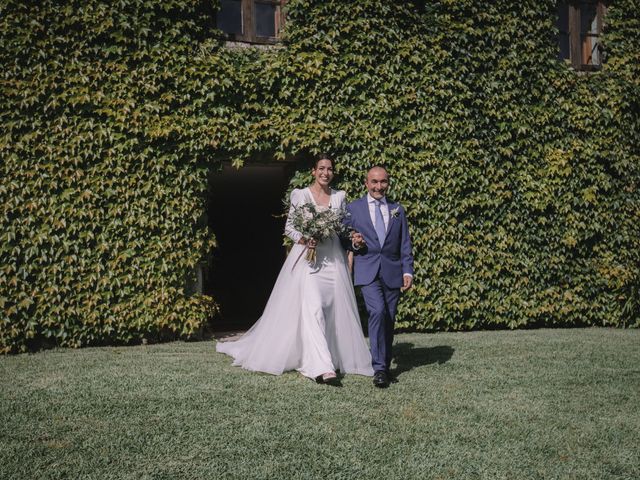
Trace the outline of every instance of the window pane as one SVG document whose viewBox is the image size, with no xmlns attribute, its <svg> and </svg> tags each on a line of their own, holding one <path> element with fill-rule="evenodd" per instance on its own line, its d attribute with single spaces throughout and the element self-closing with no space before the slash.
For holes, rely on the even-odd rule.
<svg viewBox="0 0 640 480">
<path fill-rule="evenodd" d="M 597 4 L 589 2 L 583 2 L 580 6 L 581 43 L 582 57 L 581 61 L 583 65 L 600 65 L 599 42 L 599 37 L 597 11 Z"/>
<path fill-rule="evenodd" d="M 225 33 L 242 35 L 243 31 L 241 0 L 221 0 L 220 5 L 221 7 L 217 14 L 216 21 L 217 27 Z"/>
<path fill-rule="evenodd" d="M 584 2 L 580 6 L 581 28 L 581 34 L 589 33 L 594 34 L 598 34 L 597 21 L 597 4 Z"/>
<path fill-rule="evenodd" d="M 568 33 L 569 27 L 568 23 L 569 21 L 569 5 L 561 3 L 558 7 L 558 13 L 557 26 L 558 30 L 562 33 Z"/>
<path fill-rule="evenodd" d="M 274 4 L 270 4 L 255 2 L 254 7 L 255 23 L 256 35 L 259 37 L 275 37 L 277 31 L 276 27 L 277 17 L 277 6 Z"/>
<path fill-rule="evenodd" d="M 559 31 L 559 35 L 558 39 L 559 45 L 559 59 L 570 59 L 569 27 L 569 6 L 561 2 L 558 7 L 557 27 Z"/>
<path fill-rule="evenodd" d="M 581 38 L 582 42 L 582 65 L 600 65 L 601 62 L 600 57 L 600 44 L 598 36 L 585 36 Z"/>
<path fill-rule="evenodd" d="M 559 59 L 570 59 L 570 50 L 569 35 L 565 33 L 561 33 L 559 37 Z"/>
</svg>

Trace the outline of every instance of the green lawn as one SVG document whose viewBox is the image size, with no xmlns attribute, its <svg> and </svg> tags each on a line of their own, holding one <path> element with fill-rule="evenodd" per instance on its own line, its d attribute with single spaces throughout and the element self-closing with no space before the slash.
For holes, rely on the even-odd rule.
<svg viewBox="0 0 640 480">
<path fill-rule="evenodd" d="M 461 479 L 640 479 L 640 330 L 589 329 L 512 331 L 397 335 L 395 348 L 399 382 L 386 390 L 375 390 L 368 377 L 346 376 L 340 388 L 318 385 L 293 372 L 277 377 L 245 371 L 231 366 L 230 358 L 214 352 L 214 341 L 113 348 L 65 349 L 0 358 L 0 479 L 222 479 L 226 478 Z"/>
</svg>

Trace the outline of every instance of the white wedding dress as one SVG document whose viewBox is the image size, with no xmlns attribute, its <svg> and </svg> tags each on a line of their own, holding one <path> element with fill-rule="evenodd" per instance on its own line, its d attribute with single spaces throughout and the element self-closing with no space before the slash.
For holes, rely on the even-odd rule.
<svg viewBox="0 0 640 480">
<path fill-rule="evenodd" d="M 331 371 L 360 374 L 369 376 L 373 375 L 370 352 L 361 328 L 353 287 L 347 265 L 346 254 L 337 236 L 333 234 L 331 238 L 319 243 L 316 248 L 317 258 L 315 266 L 309 264 L 304 255 L 305 247 L 297 243 L 292 248 L 280 272 L 261 318 L 237 341 L 217 342 L 216 350 L 234 357 L 234 364 L 253 371 L 259 371 L 277 375 L 289 370 L 297 370 L 305 376 L 313 378 Z M 309 188 L 291 192 L 291 209 L 284 232 L 296 243 L 302 235 L 293 228 L 290 218 L 293 206 L 311 202 L 318 208 Z M 329 208 L 345 209 L 345 192 L 332 190 Z"/>
</svg>

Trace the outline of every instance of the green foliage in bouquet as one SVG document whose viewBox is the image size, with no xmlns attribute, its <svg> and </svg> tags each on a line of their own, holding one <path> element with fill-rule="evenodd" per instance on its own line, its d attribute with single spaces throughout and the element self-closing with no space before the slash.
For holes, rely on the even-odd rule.
<svg viewBox="0 0 640 480">
<path fill-rule="evenodd" d="M 303 203 L 303 204 L 292 206 L 289 211 L 289 220 L 297 232 L 300 232 L 305 239 L 312 239 L 319 243 L 329 238 L 334 234 L 341 237 L 349 234 L 349 230 L 343 222 L 346 212 L 341 209 L 326 208 L 322 209 L 317 208 L 313 203 Z M 314 265 L 317 257 L 315 248 L 308 249 L 305 258 Z"/>
<path fill-rule="evenodd" d="M 213 21 L 218 2 L 201 0 L 41 1 L 1 0 L 0 15 L 0 352 L 17 352 L 44 341 L 67 346 L 136 341 L 143 337 L 191 337 L 216 310 L 212 298 L 190 294 L 185 284 L 216 241 L 203 222 L 208 176 L 226 159 L 238 167 L 257 159 L 289 160 L 304 154 L 330 150 L 339 159 L 340 186 L 353 198 L 363 193 L 363 172 L 374 163 L 386 164 L 393 178 L 392 196 L 407 208 L 416 256 L 416 287 L 400 302 L 399 327 L 423 330 L 449 330 L 557 325 L 639 325 L 640 239 L 639 189 L 640 7 L 637 0 L 621 0 L 610 4 L 604 38 L 606 61 L 600 72 L 579 74 L 557 58 L 556 0 L 412 2 L 289 0 L 284 41 L 274 48 L 227 48 Z M 303 172 L 293 177 L 291 186 L 302 186 L 310 179 Z"/>
<path fill-rule="evenodd" d="M 329 208 L 320 209 L 311 203 L 306 203 L 292 207 L 289 213 L 290 220 L 295 230 L 299 232 L 307 239 L 313 239 L 319 242 L 326 240 L 333 234 L 344 235 L 348 233 L 346 227 L 342 221 L 344 217 L 343 211 Z"/>
</svg>

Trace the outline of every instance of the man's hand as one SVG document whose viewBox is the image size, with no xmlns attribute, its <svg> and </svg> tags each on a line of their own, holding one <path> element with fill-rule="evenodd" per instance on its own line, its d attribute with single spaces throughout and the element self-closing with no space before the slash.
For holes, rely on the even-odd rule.
<svg viewBox="0 0 640 480">
<path fill-rule="evenodd" d="M 405 274 L 404 276 L 403 274 L 403 287 L 401 287 L 401 292 L 407 291 L 408 290 L 412 287 L 412 283 L 413 277 L 410 275 Z"/>
</svg>

